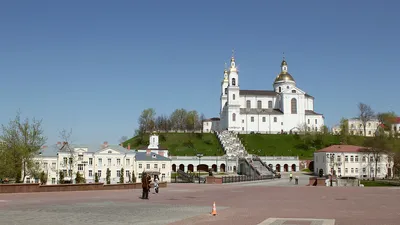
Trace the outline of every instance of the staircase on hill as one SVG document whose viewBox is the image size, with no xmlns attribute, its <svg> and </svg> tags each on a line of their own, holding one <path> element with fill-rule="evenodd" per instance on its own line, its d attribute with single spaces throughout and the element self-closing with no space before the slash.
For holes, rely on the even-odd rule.
<svg viewBox="0 0 400 225">
<path fill-rule="evenodd" d="M 254 157 L 252 160 L 252 164 L 260 173 L 260 175 L 265 176 L 273 176 L 273 171 L 266 165 L 257 157 Z"/>
<path fill-rule="evenodd" d="M 194 181 L 194 177 L 183 171 L 179 169 L 177 170 L 178 178 L 179 178 L 183 181 L 185 181 L 189 183 L 193 183 Z"/>
<path fill-rule="evenodd" d="M 226 155 L 229 157 L 233 156 L 234 157 L 246 157 L 248 154 L 240 140 L 237 134 L 226 130 L 216 134 L 219 141 Z"/>
</svg>

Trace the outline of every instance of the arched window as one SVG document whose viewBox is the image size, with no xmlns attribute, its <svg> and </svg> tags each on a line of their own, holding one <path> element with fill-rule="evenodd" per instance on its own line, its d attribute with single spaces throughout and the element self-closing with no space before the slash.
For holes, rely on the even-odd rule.
<svg viewBox="0 0 400 225">
<path fill-rule="evenodd" d="M 233 100 L 235 100 L 235 94 L 233 94 L 232 97 Z"/>
<path fill-rule="evenodd" d="M 225 88 L 225 94 L 227 94 L 228 90 L 227 92 L 227 88 Z"/>
<path fill-rule="evenodd" d="M 232 115 L 232 121 L 236 121 L 236 114 L 234 112 Z"/>
<path fill-rule="evenodd" d="M 281 87 L 279 87 L 279 92 L 281 92 Z"/>
<path fill-rule="evenodd" d="M 293 114 L 297 114 L 297 100 L 294 98 L 292 98 L 291 101 L 291 113 Z"/>
<path fill-rule="evenodd" d="M 263 101 L 259 100 L 257 102 L 257 108 L 260 109 L 262 108 L 262 102 Z"/>
<path fill-rule="evenodd" d="M 235 78 L 232 78 L 232 85 L 235 86 L 236 85 L 236 81 Z"/>
<path fill-rule="evenodd" d="M 246 108 L 251 108 L 251 102 L 252 101 L 248 100 L 246 102 Z"/>
</svg>

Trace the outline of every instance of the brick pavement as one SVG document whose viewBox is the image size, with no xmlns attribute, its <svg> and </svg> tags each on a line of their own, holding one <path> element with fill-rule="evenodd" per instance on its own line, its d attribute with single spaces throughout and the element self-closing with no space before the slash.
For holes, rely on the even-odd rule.
<svg viewBox="0 0 400 225">
<path fill-rule="evenodd" d="M 300 218 L 333 219 L 336 225 L 364 225 L 397 224 L 400 213 L 398 202 L 400 202 L 400 189 L 386 188 L 355 188 L 286 186 L 269 186 L 259 181 L 259 185 L 232 184 L 226 185 L 171 184 L 167 189 L 160 189 L 160 194 L 150 196 L 150 200 L 139 199 L 140 190 L 95 191 L 75 192 L 6 194 L 0 194 L 0 224 L 30 224 L 83 224 L 171 224 L 175 225 L 188 224 L 218 224 L 241 225 L 266 224 L 267 218 Z M 290 221 L 283 219 L 276 219 L 275 223 L 269 224 L 291 224 L 296 225 L 305 224 L 307 221 Z M 212 204 L 215 200 L 218 214 L 214 217 L 210 215 Z M 312 224 L 319 224 L 318 221 L 308 221 Z"/>
</svg>

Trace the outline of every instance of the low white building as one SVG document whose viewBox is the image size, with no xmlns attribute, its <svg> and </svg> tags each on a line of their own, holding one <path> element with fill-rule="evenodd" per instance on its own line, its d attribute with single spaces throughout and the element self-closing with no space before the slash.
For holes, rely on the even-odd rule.
<svg viewBox="0 0 400 225">
<path fill-rule="evenodd" d="M 141 181 L 137 179 L 144 170 L 138 167 L 145 164 L 150 164 L 151 168 L 158 167 L 154 165 L 160 161 L 165 161 L 158 166 L 160 166 L 159 175 L 163 176 L 163 173 L 167 178 L 163 180 L 168 182 L 171 172 L 171 160 L 161 155 L 153 153 L 148 158 L 145 152 L 137 152 L 133 150 L 129 150 L 117 145 L 110 145 L 106 142 L 102 145 L 89 146 L 87 145 L 74 145 L 58 142 L 57 144 L 49 146 L 44 146 L 41 150 L 38 156 L 34 158 L 40 169 L 48 175 L 47 184 L 55 184 L 59 183 L 60 177 L 60 170 L 64 175 L 64 181 L 75 183 L 76 175 L 78 171 L 85 179 L 87 183 L 94 183 L 96 172 L 100 183 L 106 183 L 107 169 L 110 171 L 110 183 L 113 184 L 119 183 L 123 171 L 124 183 L 128 183 L 132 181 L 132 173 L 134 173 L 136 178 L 136 183 Z M 26 183 L 39 183 L 38 177 L 27 176 L 24 181 Z"/>
<path fill-rule="evenodd" d="M 349 145 L 333 145 L 326 148 L 319 150 L 314 153 L 314 173 L 319 175 L 319 170 L 322 169 L 324 175 L 333 174 L 339 176 L 363 178 L 371 178 L 375 176 L 375 170 L 377 173 L 376 178 L 393 177 L 393 159 L 386 154 L 382 154 L 377 157 L 377 166 L 375 169 L 375 159 L 373 154 L 369 154 L 365 151 L 365 147 Z"/>
<path fill-rule="evenodd" d="M 354 119 L 349 119 L 347 120 L 349 132 L 349 134 L 354 135 L 364 136 L 364 129 L 363 125 L 360 119 L 356 118 L 352 118 Z M 377 119 L 373 119 L 373 120 L 367 122 L 366 125 L 366 134 L 365 136 L 375 136 L 375 134 L 380 124 L 380 123 Z M 340 134 L 341 130 L 341 126 L 339 125 L 335 125 L 337 126 L 332 127 L 332 133 L 336 134 Z"/>
<path fill-rule="evenodd" d="M 277 172 L 298 172 L 300 167 L 300 161 L 298 156 L 259 156 L 260 159 L 271 168 Z"/>
<path fill-rule="evenodd" d="M 214 131 L 220 131 L 220 118 L 209 118 L 211 119 L 207 119 L 203 120 L 203 133 L 210 133 Z"/>
</svg>

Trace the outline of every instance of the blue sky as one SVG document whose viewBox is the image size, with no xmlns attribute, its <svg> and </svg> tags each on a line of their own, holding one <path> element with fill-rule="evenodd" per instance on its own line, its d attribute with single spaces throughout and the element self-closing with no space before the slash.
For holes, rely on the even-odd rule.
<svg viewBox="0 0 400 225">
<path fill-rule="evenodd" d="M 49 144 L 58 141 L 58 132 L 63 128 L 72 129 L 75 143 L 116 143 L 122 135 L 132 136 L 137 126 L 137 119 L 143 109 L 150 107 L 156 108 L 157 114 L 169 113 L 178 108 L 195 109 L 209 117 L 218 116 L 220 87 L 224 65 L 231 57 L 231 49 L 235 47 L 237 63 L 240 68 L 240 88 L 245 89 L 271 89 L 275 77 L 279 72 L 283 51 L 285 53 L 289 68 L 299 87 L 315 97 L 315 111 L 325 114 L 327 126 L 333 126 L 343 117 L 357 116 L 357 102 L 368 103 L 375 111 L 394 111 L 400 114 L 400 106 L 395 99 L 399 97 L 398 86 L 400 79 L 398 73 L 400 27 L 399 1 L 315 1 L 135 1 L 76 0 L 72 1 L 3 1 L 0 8 L 0 92 L 1 110 L 0 123 L 7 123 L 20 109 L 24 117 L 42 118 Z"/>
</svg>

